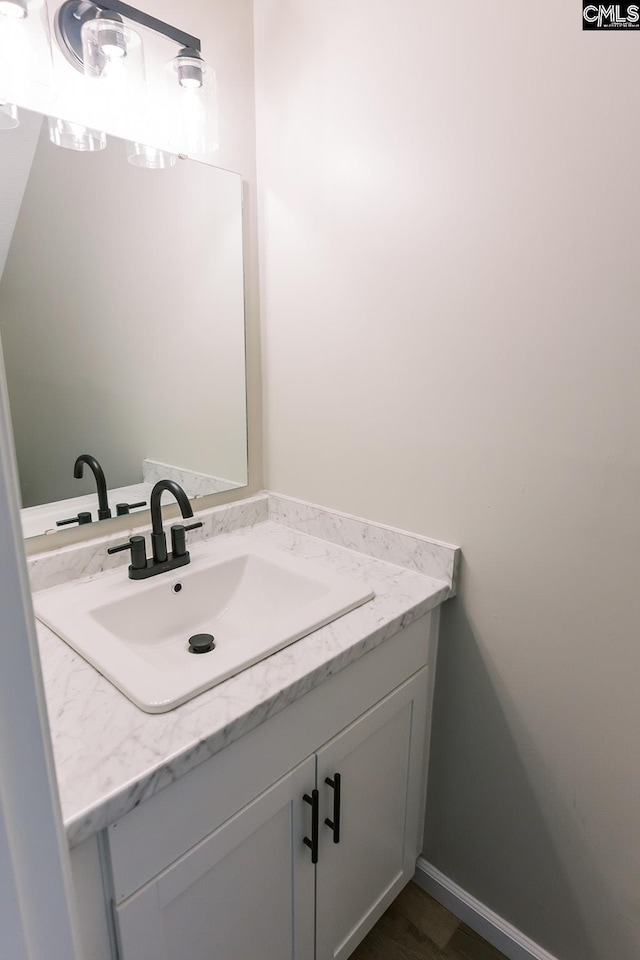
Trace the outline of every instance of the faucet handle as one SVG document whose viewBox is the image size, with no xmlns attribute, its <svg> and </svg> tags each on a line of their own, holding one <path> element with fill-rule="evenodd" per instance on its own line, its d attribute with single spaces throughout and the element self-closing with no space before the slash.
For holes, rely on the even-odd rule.
<svg viewBox="0 0 640 960">
<path fill-rule="evenodd" d="M 187 555 L 186 544 L 186 532 L 196 529 L 203 526 L 203 522 L 196 522 L 186 526 L 182 524 L 171 525 L 172 554 L 174 558 Z"/>
<path fill-rule="evenodd" d="M 147 505 L 147 501 L 140 501 L 142 502 L 130 503 L 120 503 L 116 504 L 116 508 L 117 516 L 121 516 L 128 515 L 132 509 L 143 507 Z"/>
<path fill-rule="evenodd" d="M 87 511 L 79 512 L 77 516 L 59 521 L 56 521 L 56 526 L 59 527 L 76 523 L 80 525 L 88 524 L 92 522 L 92 517 L 91 513 Z"/>
<path fill-rule="evenodd" d="M 131 560 L 130 569 L 145 569 L 147 565 L 146 548 L 144 536 L 132 536 L 128 542 L 107 548 L 107 553 L 111 555 L 126 550 L 131 550 Z"/>
</svg>

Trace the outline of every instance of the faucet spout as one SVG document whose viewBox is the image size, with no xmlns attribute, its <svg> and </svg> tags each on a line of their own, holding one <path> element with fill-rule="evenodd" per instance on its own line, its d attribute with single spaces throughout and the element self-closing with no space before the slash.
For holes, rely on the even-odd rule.
<svg viewBox="0 0 640 960">
<path fill-rule="evenodd" d="M 74 478 L 79 479 L 83 478 L 84 463 L 90 468 L 94 475 L 97 487 L 98 503 L 98 519 L 103 520 L 111 518 L 111 512 L 108 503 L 107 486 L 104 471 L 97 459 L 93 455 L 83 454 L 78 457 L 74 466 Z"/>
<path fill-rule="evenodd" d="M 162 493 L 166 491 L 170 492 L 179 504 L 183 518 L 193 518 L 193 511 L 186 493 L 178 483 L 169 479 L 161 479 L 153 487 L 150 498 L 150 507 L 152 523 L 152 533 L 151 538 L 154 563 L 164 563 L 168 557 L 166 543 L 166 537 L 163 530 L 161 499 Z"/>
</svg>

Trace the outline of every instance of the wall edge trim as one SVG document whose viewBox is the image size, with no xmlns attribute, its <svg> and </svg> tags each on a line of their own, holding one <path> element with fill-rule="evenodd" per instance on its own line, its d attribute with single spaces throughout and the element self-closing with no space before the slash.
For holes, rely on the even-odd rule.
<svg viewBox="0 0 640 960">
<path fill-rule="evenodd" d="M 511 960 L 560 960 L 554 956 L 484 904 L 451 880 L 423 857 L 419 857 L 416 863 L 415 883 L 450 910 L 470 927 Z"/>
</svg>

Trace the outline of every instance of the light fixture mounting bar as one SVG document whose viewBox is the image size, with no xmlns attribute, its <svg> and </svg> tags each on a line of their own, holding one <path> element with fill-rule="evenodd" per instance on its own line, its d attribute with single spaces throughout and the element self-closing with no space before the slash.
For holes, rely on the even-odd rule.
<svg viewBox="0 0 640 960">
<path fill-rule="evenodd" d="M 92 0 L 94 6 L 103 11 L 108 11 L 119 14 L 124 17 L 165 36 L 183 47 L 191 48 L 199 52 L 201 51 L 201 41 L 197 38 L 182 31 L 119 0 Z"/>
</svg>

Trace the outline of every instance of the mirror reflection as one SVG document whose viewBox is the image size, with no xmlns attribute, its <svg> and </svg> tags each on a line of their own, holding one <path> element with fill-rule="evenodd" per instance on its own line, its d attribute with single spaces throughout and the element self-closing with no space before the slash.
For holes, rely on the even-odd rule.
<svg viewBox="0 0 640 960">
<path fill-rule="evenodd" d="M 176 479 L 191 498 L 244 485 L 247 481 L 246 409 L 241 176 L 186 158 L 167 168 L 148 170 L 128 163 L 124 143 L 111 136 L 105 150 L 86 154 L 53 146 L 41 117 L 21 111 L 21 127 L 0 131 L 0 331 L 18 459 L 25 537 L 41 534 L 62 522 L 96 522 L 101 514 L 140 509 L 158 478 Z M 108 504 L 98 502 L 101 480 L 92 459 L 104 475 Z"/>
</svg>

